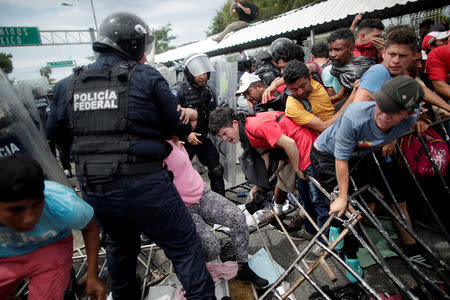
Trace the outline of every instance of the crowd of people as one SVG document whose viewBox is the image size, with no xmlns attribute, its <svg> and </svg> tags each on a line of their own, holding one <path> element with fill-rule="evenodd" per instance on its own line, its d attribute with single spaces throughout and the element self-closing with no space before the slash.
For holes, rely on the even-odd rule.
<svg viewBox="0 0 450 300">
<path fill-rule="evenodd" d="M 216 135 L 224 141 L 241 145 L 250 164 L 241 164 L 244 173 L 253 187 L 249 193 L 250 204 L 260 195 L 273 195 L 274 213 L 282 217 L 289 192 L 299 190 L 301 204 L 320 228 L 333 213 L 341 217 L 347 209 L 350 176 L 355 177 L 357 186 L 365 184 L 380 185 L 372 161 L 364 160 L 354 173 L 349 172 L 357 157 L 375 151 L 399 197 L 401 211 L 412 225 L 408 200 L 411 196 L 400 179 L 406 174 L 394 150 L 397 139 L 409 130 L 416 130 L 419 135 L 429 130 L 428 121 L 449 117 L 450 31 L 442 24 L 421 23 L 420 40 L 411 26 L 400 25 L 385 29 L 381 21 L 357 16 L 351 28 L 341 28 L 331 33 L 326 43 L 314 45 L 311 50 L 312 61 L 304 62 L 304 48 L 288 38 L 277 38 L 266 51 L 255 59 L 243 52 L 238 59 L 240 78 L 236 97 L 242 96 L 248 101 L 243 108 L 218 107 L 215 91 L 207 84 L 214 67 L 206 54 L 198 53 L 188 54 L 183 63 L 184 80 L 172 88 L 157 70 L 145 63 L 147 50 L 152 40 L 149 27 L 141 18 L 128 12 L 109 15 L 101 24 L 93 49 L 101 54 L 93 64 L 74 69 L 74 74 L 58 82 L 54 88 L 47 128 L 49 139 L 61 149 L 70 149 L 82 195 L 82 200 L 70 189 L 46 179 L 40 165 L 28 156 L 16 155 L 0 159 L 0 168 L 11 170 L 0 175 L 0 298 L 6 300 L 21 279 L 30 278 L 28 299 L 61 299 L 70 277 L 72 249 L 71 229 L 81 230 L 86 244 L 88 260 L 87 294 L 93 299 L 106 299 L 106 287 L 97 276 L 99 239 L 98 227 L 105 233 L 112 299 L 140 299 L 141 287 L 136 277 L 137 258 L 143 234 L 163 249 L 182 285 L 187 299 L 214 299 L 214 283 L 205 263 L 216 259 L 221 251 L 220 242 L 207 226 L 216 223 L 229 227 L 237 265 L 236 276 L 264 289 L 269 281 L 255 274 L 248 264 L 249 234 L 243 211 L 225 197 L 224 168 L 209 134 Z M 286 227 L 294 239 L 312 239 L 317 230 L 299 211 Z M 345 262 L 358 273 L 363 274 L 356 253 L 359 245 L 350 234 L 339 246 L 345 254 Z M 413 237 L 397 223 L 405 254 L 412 256 L 421 255 L 421 250 Z M 247 2 L 237 0 L 230 5 L 230 13 L 246 19 L 235 26 L 246 27 L 252 12 Z M 194 156 L 208 169 L 209 188 L 190 162 Z M 325 232 L 331 243 L 343 228 L 334 223 Z M 328 192 L 337 195 L 331 205 L 312 180 L 316 179 Z M 315 261 L 324 251 L 316 245 L 305 259 Z M 229 31 L 239 29 L 233 25 L 216 38 L 218 43 Z M 448 156 L 439 167 L 444 171 L 448 162 Z M 275 172 L 276 184 L 268 180 Z M 348 279 L 354 283 L 355 277 L 347 272 Z M 370 207 L 374 209 L 374 202 L 368 199 Z"/>
</svg>

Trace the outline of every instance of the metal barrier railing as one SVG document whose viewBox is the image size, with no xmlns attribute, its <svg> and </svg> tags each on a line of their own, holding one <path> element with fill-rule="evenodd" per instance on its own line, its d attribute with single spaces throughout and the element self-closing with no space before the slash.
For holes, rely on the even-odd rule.
<svg viewBox="0 0 450 300">
<path fill-rule="evenodd" d="M 443 259 L 424 242 L 414 231 L 402 211 L 376 156 L 372 152 L 372 157 L 392 199 L 398 215 L 390 208 L 377 188 L 368 186 L 358 189 L 352 177 L 350 177 L 355 193 L 349 197 L 349 204 L 346 212 L 347 220 L 343 220 L 335 216 L 331 216 L 300 254 L 296 247 L 297 258 L 278 279 L 259 299 L 265 299 L 271 292 L 278 299 L 286 299 L 306 279 L 326 300 L 331 298 L 313 281 L 309 275 L 318 265 L 323 265 L 323 261 L 328 255 L 332 257 L 352 274 L 373 297 L 379 299 L 373 288 L 361 278 L 337 255 L 332 250 L 350 231 L 368 252 L 394 284 L 405 299 L 419 299 L 417 295 L 413 294 L 403 282 L 394 274 L 386 263 L 364 226 L 360 221 L 363 216 L 371 223 L 397 254 L 427 299 L 434 299 L 431 290 L 444 299 L 450 299 L 450 286 L 448 282 L 450 269 Z M 446 291 L 443 290 L 422 271 L 415 264 L 410 260 L 390 237 L 379 220 L 362 197 L 362 193 L 367 191 L 373 195 L 382 206 L 389 212 L 390 216 L 408 232 L 425 251 L 427 257 L 434 271 L 442 281 Z M 406 159 L 397 144 L 397 150 L 410 175 L 414 181 L 440 229 L 449 243 L 448 234 L 442 222 L 426 196 L 417 179 L 412 172 Z M 344 229 L 332 244 L 327 246 L 322 244 L 318 239 L 329 226 L 333 219 L 337 220 L 342 223 Z M 298 264 L 315 243 L 326 251 L 305 271 Z M 300 272 L 301 276 L 282 296 L 277 292 L 276 287 L 281 284 L 294 269 Z M 449 193 L 448 187 L 444 178 L 435 164 L 423 138 L 419 137 L 422 145 L 433 168 L 446 192 Z M 430 127 L 440 126 L 446 138 L 447 145 L 449 142 L 448 135 L 442 122 L 449 122 L 450 118 L 445 120 L 431 124 Z M 329 200 L 333 200 L 332 196 L 313 178 L 309 178 Z M 276 217 L 288 238 L 290 240 L 289 233 L 283 229 L 282 222 Z M 317 230 L 318 228 L 314 221 L 306 214 L 310 221 Z M 415 134 L 414 130 L 402 135 Z M 304 211 L 303 207 L 297 202 L 300 210 Z M 364 238 L 359 234 L 357 228 L 362 232 Z M 356 195 L 361 201 L 355 200 Z M 355 166 L 363 160 L 361 159 Z"/>
<path fill-rule="evenodd" d="M 304 281 L 308 281 L 326 300 L 331 298 L 311 277 L 312 272 L 319 266 L 333 283 L 337 278 L 325 260 L 330 257 L 354 276 L 373 298 L 380 299 L 375 290 L 337 255 L 333 250 L 348 234 L 352 234 L 367 251 L 381 269 L 393 283 L 404 299 L 417 300 L 418 296 L 412 293 L 406 284 L 396 276 L 384 259 L 361 220 L 365 218 L 372 224 L 398 256 L 427 299 L 433 299 L 432 291 L 444 299 L 450 299 L 449 293 L 450 287 L 448 280 L 450 271 L 449 267 L 439 254 L 428 246 L 421 237 L 417 235 L 403 213 L 376 156 L 372 153 L 368 158 L 372 158 L 393 202 L 398 214 L 391 208 L 377 188 L 368 185 L 358 188 L 351 175 L 350 182 L 355 192 L 348 199 L 349 204 L 345 215 L 346 220 L 331 215 L 320 229 L 295 196 L 291 193 L 291 198 L 295 201 L 299 211 L 309 220 L 317 232 L 311 241 L 300 251 L 292 240 L 282 221 L 269 203 L 272 213 L 286 236 L 296 255 L 295 259 L 282 275 L 278 272 L 275 261 L 255 219 L 252 214 L 256 229 L 278 276 L 277 281 L 269 287 L 259 299 L 265 299 L 271 294 L 278 299 L 285 299 L 297 289 Z M 442 290 L 434 281 L 417 266 L 421 262 L 414 262 L 406 256 L 389 235 L 377 217 L 363 198 L 363 193 L 369 193 L 374 197 L 396 222 L 410 234 L 424 250 L 435 274 L 439 277 L 446 289 Z M 156 284 L 168 275 L 151 269 L 152 258 L 156 244 L 142 246 L 143 258 L 139 256 L 138 260 L 143 266 L 145 270 L 143 281 L 141 299 L 144 299 L 144 294 L 147 287 Z M 400 147 L 397 144 L 396 149 L 409 174 L 445 238 L 449 243 L 449 235 L 446 229 L 411 169 Z M 83 247 L 75 249 L 73 258 L 74 262 L 81 260 L 76 273 L 76 279 L 81 277 L 86 265 L 87 259 Z M 331 244 L 324 233 L 333 220 L 342 224 L 343 230 Z M 422 144 L 442 186 L 445 193 L 449 193 L 447 182 L 433 161 L 432 157 L 425 145 L 425 141 L 421 138 Z M 315 244 L 326 251 L 310 265 L 303 259 Z M 289 286 L 284 286 L 285 293 L 281 294 L 275 289 L 284 283 L 286 278 L 295 270 L 299 272 L 300 277 Z M 314 177 L 308 177 L 315 185 L 329 200 L 333 201 L 334 196 L 326 191 Z M 449 117 L 448 119 L 431 124 L 430 127 L 440 126 L 448 145 L 449 139 L 443 123 L 450 122 Z M 252 185 L 247 182 L 226 190 L 236 194 L 235 189 L 241 188 L 248 191 Z M 104 272 L 106 264 L 106 257 L 99 270 L 99 275 Z M 99 254 L 101 258 L 106 256 L 105 248 L 101 248 Z M 353 167 L 350 174 L 358 167 L 362 160 L 361 158 Z M 320 236 L 327 243 L 326 245 L 319 241 Z M 27 284 L 23 285 L 20 294 L 25 290 Z M 415 134 L 413 130 L 402 135 Z M 150 281 L 150 275 L 155 278 Z M 274 179 L 276 173 L 270 178 Z M 146 250 L 150 253 L 145 254 Z"/>
</svg>

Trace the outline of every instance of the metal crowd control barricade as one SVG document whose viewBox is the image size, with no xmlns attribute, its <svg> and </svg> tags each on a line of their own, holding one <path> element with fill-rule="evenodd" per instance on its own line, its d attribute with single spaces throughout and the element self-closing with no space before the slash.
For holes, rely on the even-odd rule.
<svg viewBox="0 0 450 300">
<path fill-rule="evenodd" d="M 365 186 L 359 190 L 351 176 L 350 180 L 355 192 L 349 199 L 349 205 L 346 212 L 347 220 L 343 220 L 335 216 L 331 216 L 300 254 L 297 249 L 297 258 L 278 279 L 259 299 L 264 299 L 272 292 L 277 299 L 286 299 L 306 279 L 326 299 L 331 299 L 309 276 L 312 272 L 327 256 L 331 256 L 354 276 L 374 298 L 379 299 L 373 288 L 353 271 L 338 255 L 333 252 L 334 248 L 350 231 L 360 243 L 369 253 L 383 271 L 394 284 L 404 299 L 419 299 L 417 295 L 413 294 L 405 283 L 395 276 L 370 237 L 364 225 L 360 221 L 363 216 L 370 222 L 394 250 L 427 299 L 434 299 L 431 291 L 443 299 L 450 299 L 448 292 L 450 289 L 448 281 L 449 275 L 449 268 L 445 261 L 422 240 L 414 231 L 407 221 L 401 210 L 390 186 L 384 175 L 383 171 L 374 154 L 372 155 L 378 170 L 399 213 L 400 217 L 389 207 L 376 187 Z M 425 250 L 435 272 L 442 281 L 446 291 L 443 290 L 422 271 L 402 251 L 389 236 L 386 230 L 361 196 L 363 192 L 370 192 L 389 213 L 418 243 Z M 437 224 L 448 243 L 448 234 L 444 226 L 431 205 L 410 168 L 400 148 L 396 146 L 408 171 Z M 333 219 L 340 221 L 344 229 L 332 244 L 327 246 L 318 241 L 319 238 L 330 224 Z M 307 269 L 303 270 L 299 264 L 314 244 L 318 245 L 326 251 Z M 282 296 L 275 290 L 295 268 L 302 275 Z M 434 163 L 422 137 L 420 137 L 422 145 L 444 189 L 448 193 L 448 187 L 444 177 Z M 326 192 L 314 178 L 308 177 L 332 202 L 332 196 Z M 444 131 L 447 144 L 450 142 L 442 122 L 437 122 L 429 126 L 440 125 Z M 293 244 L 288 233 L 284 228 L 282 222 L 276 217 L 289 241 Z M 316 229 L 319 229 L 306 213 L 307 217 Z M 303 207 L 297 202 L 300 210 L 304 211 Z M 355 197 L 359 197 L 360 201 L 356 201 Z M 450 118 L 443 121 L 448 122 Z M 414 132 L 407 132 L 406 135 Z"/>
<path fill-rule="evenodd" d="M 141 296 L 141 300 L 145 299 L 146 292 L 149 287 L 157 284 L 165 278 L 173 273 L 173 269 L 170 265 L 168 273 L 163 271 L 161 266 L 155 262 L 154 257 L 155 250 L 161 250 L 156 244 L 153 243 L 148 245 L 142 245 L 138 257 L 138 261 L 141 265 L 143 270 L 142 277 Z M 84 277 L 87 270 L 87 256 L 85 252 L 85 246 L 74 249 L 73 259 L 75 270 L 75 280 L 79 283 L 85 279 Z M 105 248 L 101 247 L 99 251 L 99 260 L 103 259 L 99 269 L 98 277 L 104 277 L 107 261 Z M 151 268 L 152 263 L 155 267 Z"/>
<path fill-rule="evenodd" d="M 348 208 L 345 214 L 346 219 L 339 218 L 335 215 L 329 217 L 325 224 L 320 229 L 296 198 L 291 194 L 299 209 L 318 231 L 305 248 L 299 250 L 292 240 L 283 223 L 275 212 L 270 203 L 269 206 L 274 216 L 287 238 L 295 253 L 296 257 L 283 274 L 280 274 L 266 241 L 260 230 L 255 218 L 252 216 L 259 236 L 278 275 L 278 280 L 267 289 L 259 299 L 265 299 L 271 295 L 278 299 L 285 299 L 295 291 L 304 281 L 308 281 L 326 300 L 331 298 L 310 275 L 320 265 L 332 283 L 336 278 L 325 259 L 330 257 L 341 266 L 352 274 L 367 292 L 375 299 L 380 299 L 373 287 L 345 263 L 333 250 L 338 243 L 344 239 L 346 235 L 352 234 L 367 251 L 381 269 L 387 276 L 405 299 L 415 300 L 419 299 L 400 278 L 396 276 L 389 265 L 382 256 L 361 220 L 366 219 L 381 235 L 397 255 L 411 276 L 420 288 L 426 299 L 433 299 L 433 292 L 443 299 L 450 299 L 448 282 L 449 274 L 449 268 L 445 261 L 434 251 L 416 234 L 403 215 L 393 192 L 375 155 L 366 156 L 367 159 L 373 159 L 377 167 L 374 171 L 379 173 L 399 213 L 398 215 L 390 208 L 377 188 L 368 185 L 358 188 L 350 175 L 350 188 L 353 187 L 354 192 L 348 199 Z M 389 235 L 377 217 L 371 210 L 363 197 L 363 193 L 370 193 L 395 220 L 422 246 L 431 262 L 433 270 L 442 281 L 447 291 L 442 289 L 410 259 L 406 256 Z M 143 299 L 146 288 L 157 283 L 169 275 L 159 272 L 159 267 L 152 268 L 152 258 L 156 245 L 142 246 L 139 261 L 145 269 L 141 299 Z M 448 243 L 448 233 L 411 170 L 400 148 L 397 146 L 400 156 L 407 167 L 408 172 L 412 178 L 426 204 Z M 323 234 L 333 221 L 338 221 L 344 229 L 331 244 Z M 324 253 L 310 265 L 304 260 L 305 256 L 315 244 L 324 249 Z M 281 294 L 275 288 L 284 284 L 285 280 L 295 269 L 299 272 L 300 276 L 290 287 L 284 286 L 285 293 Z M 334 201 L 333 196 L 323 189 L 318 181 L 312 177 L 308 177 L 329 200 Z M 74 261 L 82 260 L 81 266 L 85 266 L 86 258 L 82 248 L 76 250 Z M 235 186 L 227 191 L 231 192 L 239 188 L 249 190 L 251 186 L 248 182 Z M 448 187 L 441 173 L 442 179 L 439 179 L 447 192 Z M 98 255 L 102 257 L 106 256 L 103 247 Z M 100 269 L 100 275 L 103 271 L 106 262 L 106 258 Z M 318 239 L 321 237 L 328 244 L 324 244 Z M 433 124 L 430 126 L 440 126 L 443 122 Z M 77 278 L 81 275 L 82 271 L 78 271 Z M 255 290 L 253 295 L 258 298 Z M 355 167 L 350 171 L 352 175 Z M 435 168 L 436 174 L 440 171 Z M 450 119 L 443 121 L 447 123 Z M 361 163 L 362 159 L 355 165 Z M 169 273 L 173 272 L 171 267 Z"/>
</svg>

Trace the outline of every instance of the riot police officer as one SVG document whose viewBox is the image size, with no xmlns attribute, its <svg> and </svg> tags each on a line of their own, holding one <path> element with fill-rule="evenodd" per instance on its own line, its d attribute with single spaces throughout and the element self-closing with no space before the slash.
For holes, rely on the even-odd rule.
<svg viewBox="0 0 450 300">
<path fill-rule="evenodd" d="M 186 80 L 174 87 L 172 91 L 177 98 L 179 104 L 184 108 L 190 108 L 196 110 L 198 114 L 197 127 L 187 138 L 187 142 L 185 147 L 191 159 L 196 155 L 201 163 L 208 168 L 208 176 L 210 180 L 211 189 L 215 192 L 224 195 L 225 191 L 223 176 L 224 169 L 219 160 L 219 154 L 210 138 L 207 137 L 208 131 L 209 113 L 217 107 L 216 97 L 213 91 L 207 84 L 210 74 L 214 69 L 206 54 L 200 53 L 188 55 L 184 61 L 184 73 Z"/>
<path fill-rule="evenodd" d="M 266 87 L 270 86 L 271 83 L 277 78 L 282 76 L 280 71 L 272 62 L 272 58 L 268 51 L 264 51 L 260 53 L 259 53 L 255 56 L 256 58 L 256 66 L 257 68 L 254 74 L 260 76 L 263 85 Z"/>
<path fill-rule="evenodd" d="M 94 51 L 101 53 L 96 62 L 88 66 L 76 69 L 73 75 L 59 82 L 54 89 L 54 96 L 48 129 L 56 137 L 59 129 L 63 131 L 68 128 L 73 136 L 72 153 L 85 198 L 94 208 L 98 222 L 107 235 L 107 254 L 114 300 L 127 299 L 140 299 L 140 292 L 136 277 L 137 256 L 140 248 L 140 232 L 144 233 L 159 245 L 174 265 L 175 271 L 185 290 L 187 299 L 215 299 L 213 282 L 206 268 L 202 247 L 191 218 L 162 163 L 171 149 L 165 141 L 174 134 L 184 137 L 191 131 L 190 125 L 180 126 L 177 103 L 165 79 L 151 66 L 142 64 L 145 60 L 145 53 L 153 39 L 145 22 L 134 14 L 119 12 L 106 17 L 100 25 L 98 36 L 93 45 Z"/>
<path fill-rule="evenodd" d="M 56 155 L 56 149 L 58 149 L 59 159 L 65 175 L 69 178 L 73 177 L 70 157 L 70 153 L 71 139 L 69 135 L 65 135 L 60 137 L 57 145 L 54 140 L 53 142 L 52 138 L 48 136 L 48 143 L 51 151 L 55 157 Z M 48 105 L 47 110 L 49 114 L 51 108 L 50 104 L 53 98 L 53 86 L 49 86 L 45 92 L 46 95 L 46 99 L 48 99 Z M 34 95 L 34 89 L 33 92 Z"/>
<path fill-rule="evenodd" d="M 35 84 L 32 89 L 32 93 L 34 98 L 34 102 L 39 113 L 39 116 L 43 125 L 45 125 L 47 120 L 47 116 L 49 108 L 49 100 L 47 97 L 47 95 L 42 86 Z"/>
<path fill-rule="evenodd" d="M 173 66 L 176 76 L 176 83 L 180 83 L 185 80 L 184 75 L 184 69 L 185 69 L 183 64 L 181 63 L 176 63 L 174 67 Z"/>
<path fill-rule="evenodd" d="M 245 51 L 240 54 L 237 58 L 238 76 L 237 75 L 238 84 L 241 77 L 245 72 L 252 73 L 254 72 L 256 68 L 255 65 L 256 61 L 254 57 L 249 55 L 248 55 L 246 51 Z"/>
</svg>

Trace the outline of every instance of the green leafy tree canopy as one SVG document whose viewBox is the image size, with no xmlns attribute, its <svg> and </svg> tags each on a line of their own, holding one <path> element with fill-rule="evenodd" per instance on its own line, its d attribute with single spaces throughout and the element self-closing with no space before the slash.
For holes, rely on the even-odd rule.
<svg viewBox="0 0 450 300">
<path fill-rule="evenodd" d="M 257 21 L 268 19 L 291 10 L 313 3 L 319 2 L 322 0 L 245 0 L 245 1 L 254 3 L 259 9 L 259 17 Z M 224 30 L 227 25 L 232 22 L 238 20 L 237 14 L 230 16 L 229 9 L 230 5 L 233 0 L 228 0 L 221 9 L 216 11 L 216 16 L 214 16 L 212 23 L 206 33 L 209 36 L 219 33 Z"/>
<path fill-rule="evenodd" d="M 173 46 L 169 46 L 169 43 L 177 37 L 173 35 L 170 35 L 171 28 L 171 24 L 169 23 L 165 25 L 155 30 L 154 29 L 156 43 L 155 46 L 155 53 L 158 54 L 169 50 L 174 48 Z"/>
<path fill-rule="evenodd" d="M 0 52 L 0 68 L 5 74 L 9 74 L 13 71 L 12 56 L 13 58 L 12 54 L 8 54 L 6 53 Z"/>
</svg>

